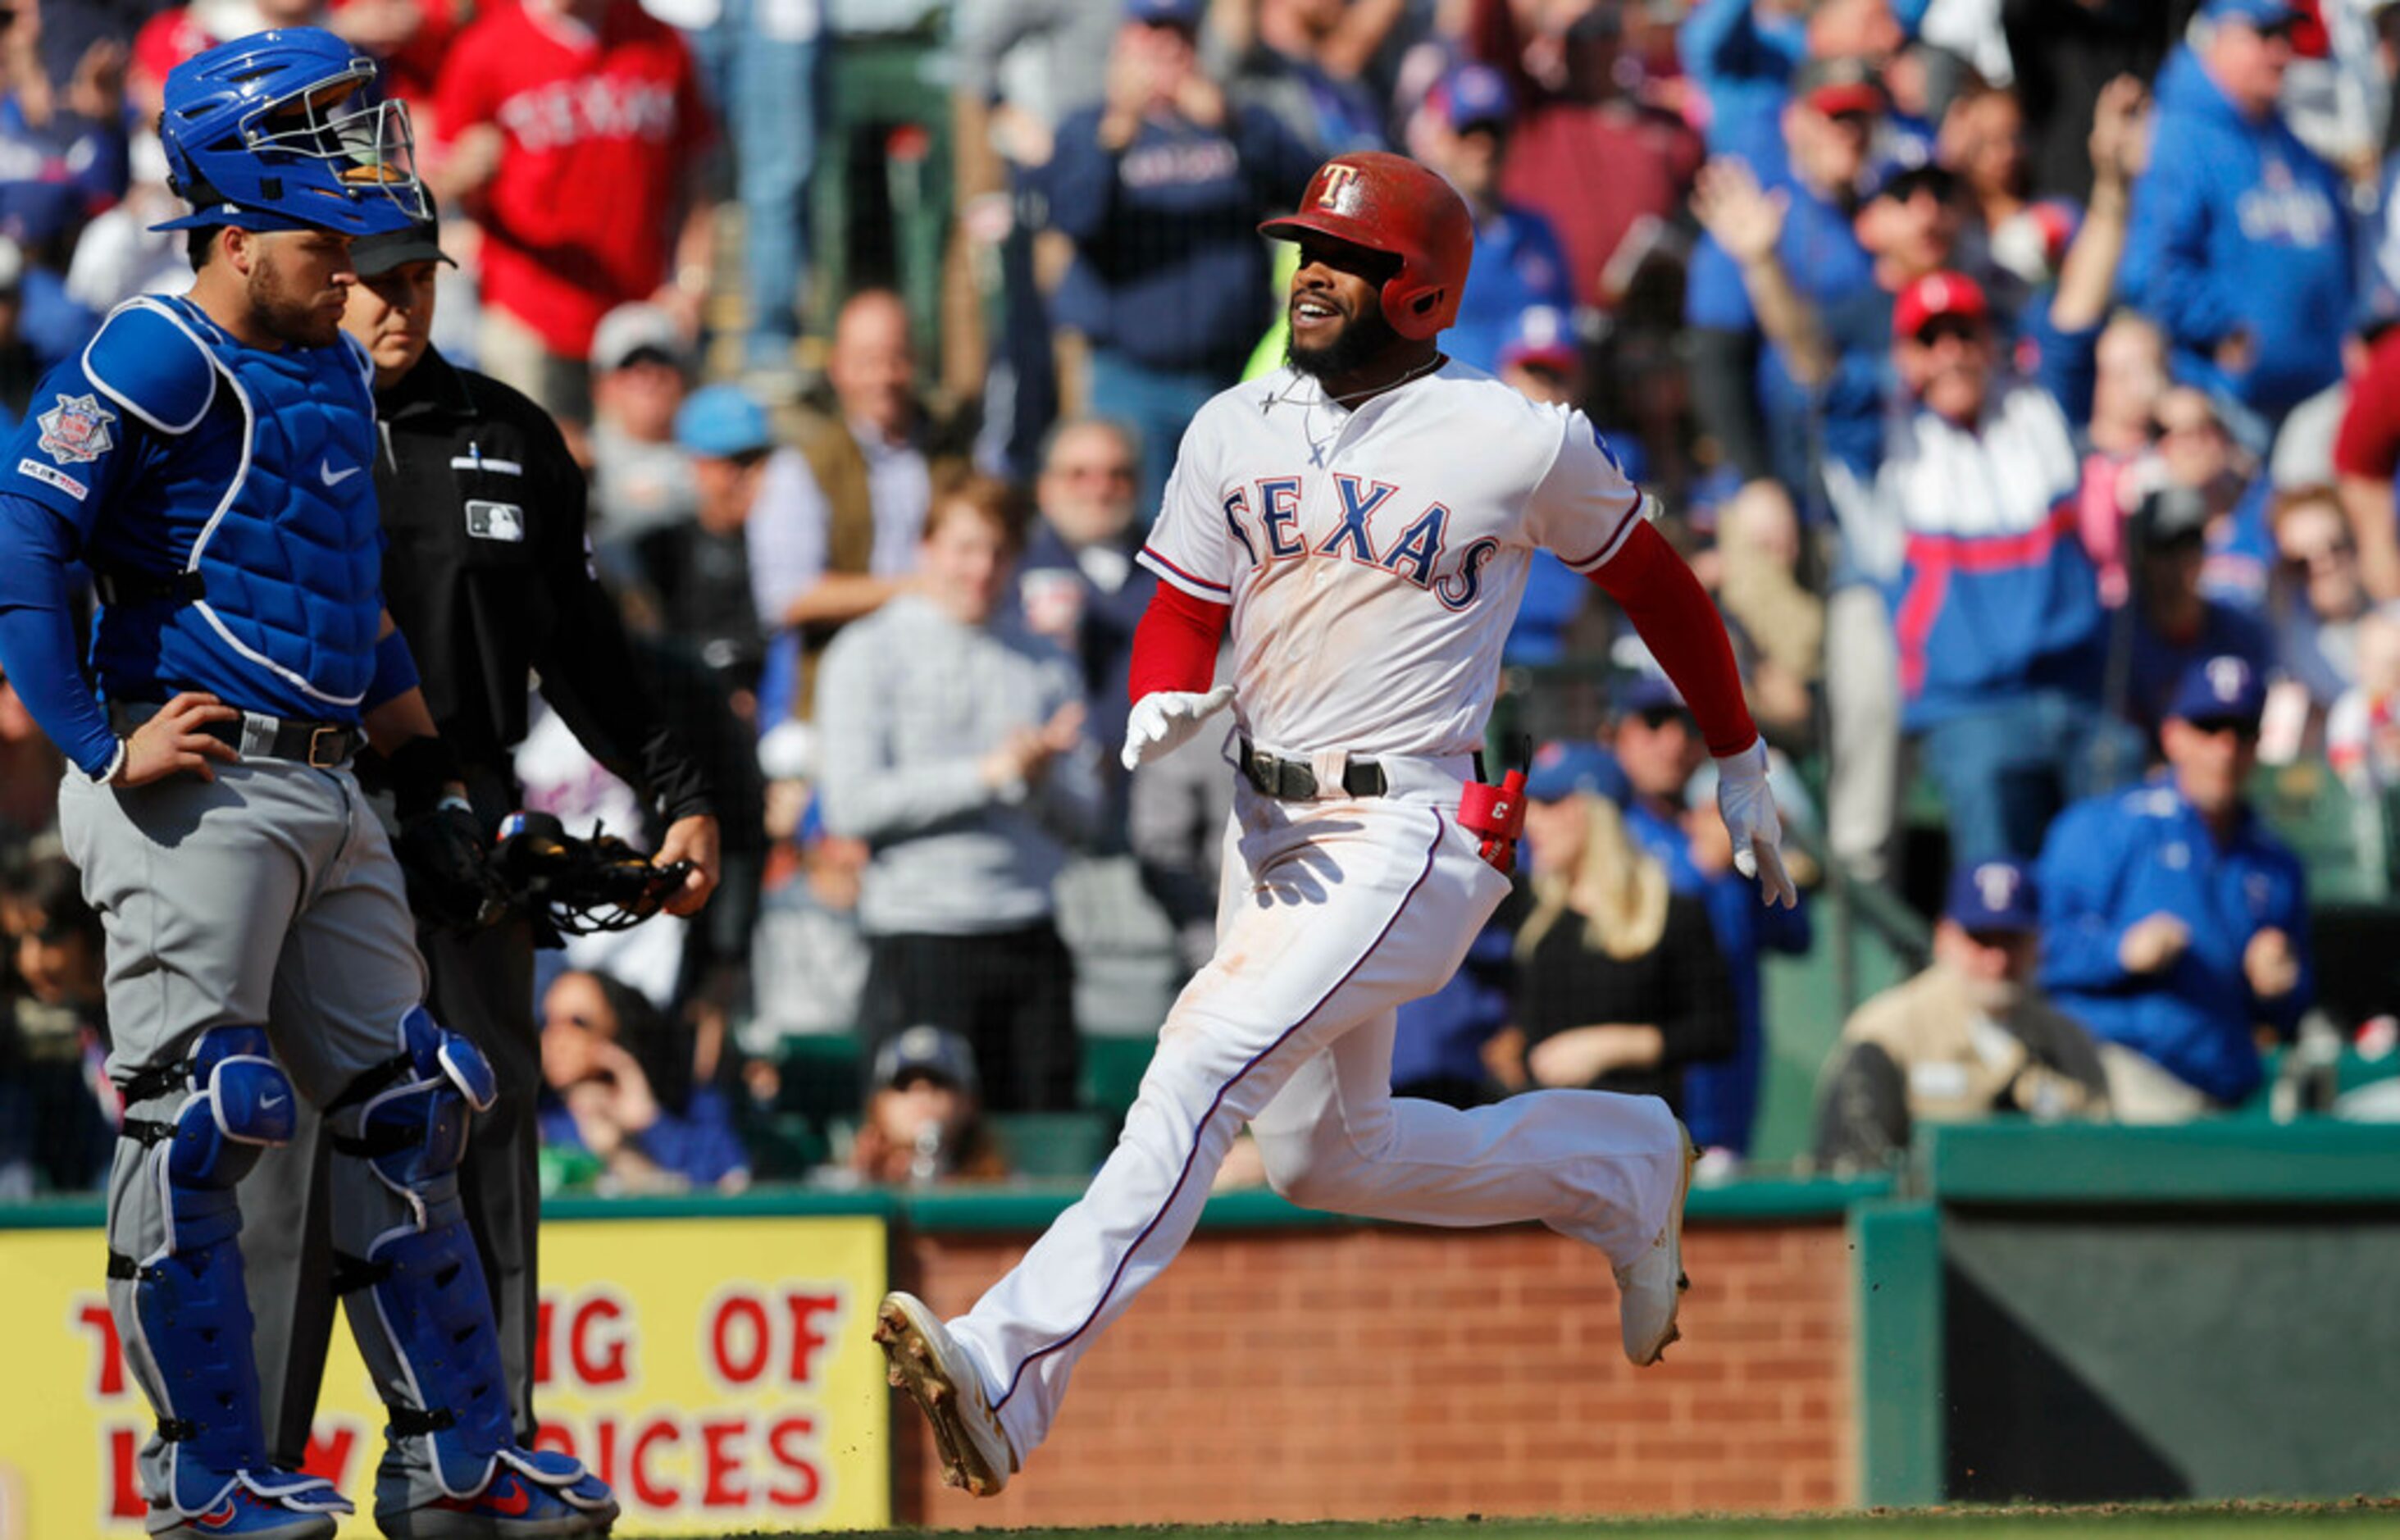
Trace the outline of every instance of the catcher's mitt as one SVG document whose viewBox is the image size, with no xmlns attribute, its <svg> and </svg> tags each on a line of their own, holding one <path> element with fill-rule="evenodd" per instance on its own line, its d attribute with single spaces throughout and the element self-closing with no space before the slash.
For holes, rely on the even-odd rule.
<svg viewBox="0 0 2400 1540">
<path fill-rule="evenodd" d="M 502 821 L 490 862 L 513 904 L 536 921 L 566 935 L 624 930 L 652 916 L 682 887 L 692 867 L 689 861 L 660 865 L 597 824 L 589 838 L 568 835 L 559 818 L 543 812 L 517 811 Z"/>
</svg>

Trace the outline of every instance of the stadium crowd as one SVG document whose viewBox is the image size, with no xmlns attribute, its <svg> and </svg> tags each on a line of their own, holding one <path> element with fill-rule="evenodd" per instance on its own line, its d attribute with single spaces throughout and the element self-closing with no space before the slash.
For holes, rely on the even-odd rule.
<svg viewBox="0 0 2400 1540">
<path fill-rule="evenodd" d="M 1476 212 L 1479 248 L 1449 351 L 1541 400 L 1583 404 L 1720 602 L 1819 877 L 1943 893 L 1928 974 L 1861 1009 L 1825 1075 L 1817 1152 L 1834 1165 L 1888 1159 L 1916 1116 L 2184 1117 L 2241 1104 L 2259 1088 L 2261 1038 L 2293 1034 L 2315 988 L 2302 865 L 2246 801 L 2257 766 L 2325 763 L 2364 801 L 2400 781 L 2400 225 L 2388 225 L 2400 6 L 2380 0 L 16 0 L 0 37 L 0 421 L 45 412 L 35 383 L 126 299 L 190 281 L 154 129 L 166 71 L 211 43 L 271 25 L 324 24 L 384 62 L 446 219 L 437 346 L 540 401 L 592 475 L 591 551 L 724 802 L 727 884 L 702 915 L 571 940 L 542 975 L 545 1177 L 610 1190 L 998 1175 L 1096 1096 L 1080 1057 L 1092 1029 L 1139 1029 L 1206 952 L 1231 774 L 1212 739 L 1128 777 L 1117 766 L 1131 634 L 1155 580 L 1132 561 L 1195 407 L 1282 355 L 1277 252 L 1254 232 L 1330 153 L 1398 148 L 1440 171 Z M 1464 1104 L 1537 1084 L 1665 1095 L 1723 1165 L 1749 1152 L 1770 1042 L 1762 958 L 1811 947 L 1810 912 L 1765 909 L 1732 868 L 1695 725 L 1589 583 L 1537 566 L 1509 648 L 1519 719 L 1541 728 L 1520 888 L 1449 988 L 1403 1012 L 1396 1084 Z M 58 757 L 0 685 L 0 917 L 13 949 L 0 1045 L 0 1197 L 96 1187 L 112 1143 L 96 927 L 53 836 Z M 829 293 L 816 183 L 857 169 L 818 154 L 851 38 L 881 27 L 921 37 L 954 94 L 940 138 L 954 187 L 939 325 L 887 270 Z M 515 759 L 523 806 L 656 838 L 656 812 L 592 761 L 555 713 L 538 715 Z M 1943 810 L 1934 873 L 1903 837 L 1919 776 Z"/>
</svg>

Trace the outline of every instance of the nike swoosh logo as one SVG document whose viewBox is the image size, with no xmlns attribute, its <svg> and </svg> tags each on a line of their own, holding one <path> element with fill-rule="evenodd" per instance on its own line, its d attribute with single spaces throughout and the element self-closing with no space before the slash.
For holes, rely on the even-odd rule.
<svg viewBox="0 0 2400 1540">
<path fill-rule="evenodd" d="M 324 485 L 330 488 L 337 485 L 349 477 L 358 473 L 361 468 L 356 466 L 348 467 L 337 471 L 332 468 L 329 461 L 320 461 L 320 477 Z"/>
<path fill-rule="evenodd" d="M 280 1105 L 287 1099 L 280 1094 L 271 1096 L 262 1096 L 259 1100 L 260 1110 L 267 1110 Z"/>
<path fill-rule="evenodd" d="M 531 1494 L 522 1484 L 511 1479 L 499 1486 L 493 1489 L 489 1494 L 489 1505 L 493 1511 L 501 1517 L 519 1517 L 526 1513 L 531 1506 Z"/>
</svg>

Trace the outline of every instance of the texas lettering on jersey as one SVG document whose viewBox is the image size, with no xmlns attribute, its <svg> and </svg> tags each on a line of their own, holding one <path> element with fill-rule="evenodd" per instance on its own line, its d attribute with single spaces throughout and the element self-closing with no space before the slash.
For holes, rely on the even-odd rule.
<svg viewBox="0 0 2400 1540">
<path fill-rule="evenodd" d="M 1203 408 L 1185 435 L 1162 511 L 1140 559 L 1162 578 L 1197 598 L 1230 605 L 1236 715 L 1247 734 L 1279 752 L 1461 754 L 1477 747 L 1496 690 L 1499 659 L 1534 549 L 1549 549 L 1575 570 L 1591 571 L 1613 554 L 1639 519 L 1643 500 L 1581 414 L 1534 404 L 1480 371 L 1455 362 L 1347 411 L 1325 401 L 1317 383 L 1287 370 L 1222 393 Z"/>
</svg>

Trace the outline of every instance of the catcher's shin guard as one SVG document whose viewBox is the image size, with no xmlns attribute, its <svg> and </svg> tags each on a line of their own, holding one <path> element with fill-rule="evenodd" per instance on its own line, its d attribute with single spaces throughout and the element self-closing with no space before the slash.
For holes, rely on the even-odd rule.
<svg viewBox="0 0 2400 1540">
<path fill-rule="evenodd" d="M 496 1091 L 490 1067 L 470 1040 L 443 1029 L 419 1006 L 401 1022 L 402 1052 L 336 1100 L 334 1111 L 336 1277 L 354 1333 L 389 1408 L 388 1444 L 377 1484 L 377 1520 L 391 1533 L 571 1533 L 607 1523 L 617 1511 L 608 1489 L 570 1458 L 525 1451 L 513 1444 L 511 1406 L 486 1283 L 458 1202 L 457 1176 L 472 1113 L 490 1107 Z M 471 1514 L 475 1502 L 512 1473 L 525 1486 L 523 1508 L 512 1500 L 490 1515 Z"/>
<path fill-rule="evenodd" d="M 127 1119 L 123 1136 L 143 1147 L 130 1173 L 113 1192 L 112 1234 L 156 1238 L 138 1254 L 112 1248 L 108 1261 L 109 1295 L 130 1365 L 157 1412 L 157 1431 L 142 1462 L 156 1531 L 176 1530 L 188 1521 L 211 1530 L 283 1536 L 332 1534 L 331 1516 L 351 1510 L 329 1482 L 277 1469 L 266 1450 L 252 1347 L 252 1320 L 245 1294 L 236 1184 L 254 1167 L 265 1148 L 288 1142 L 294 1129 L 294 1087 L 268 1055 L 266 1033 L 258 1027 L 219 1027 L 199 1033 L 186 1060 L 136 1073 L 126 1088 L 134 1105 L 173 1103 L 168 1117 Z"/>
</svg>

